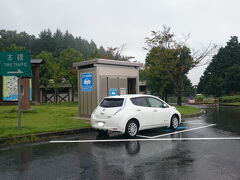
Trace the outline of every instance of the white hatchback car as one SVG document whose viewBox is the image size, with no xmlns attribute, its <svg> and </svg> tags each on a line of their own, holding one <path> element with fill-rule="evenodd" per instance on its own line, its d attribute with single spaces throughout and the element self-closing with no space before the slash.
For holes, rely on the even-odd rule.
<svg viewBox="0 0 240 180">
<path fill-rule="evenodd" d="M 129 136 L 132 137 L 136 136 L 139 130 L 168 126 L 174 130 L 177 128 L 181 121 L 181 114 L 177 111 L 175 107 L 169 105 L 165 102 L 157 97 L 149 95 L 141 95 L 137 94 L 135 95 L 126 95 L 105 97 L 99 105 L 95 109 L 91 116 L 91 124 L 93 128 L 97 130 L 101 133 L 105 133 L 109 131 L 116 131 L 124 133 Z"/>
</svg>

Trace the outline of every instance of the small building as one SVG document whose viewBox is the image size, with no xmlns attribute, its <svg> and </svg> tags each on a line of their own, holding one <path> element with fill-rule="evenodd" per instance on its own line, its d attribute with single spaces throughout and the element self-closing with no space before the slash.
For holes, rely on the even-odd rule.
<svg viewBox="0 0 240 180">
<path fill-rule="evenodd" d="M 91 60 L 75 63 L 72 65 L 77 68 L 78 74 L 78 91 L 79 113 L 80 118 L 89 118 L 91 114 L 97 105 L 104 97 L 109 96 L 128 94 L 135 94 L 139 93 L 139 68 L 144 64 L 125 61 L 114 60 L 104 59 L 94 59 Z"/>
<path fill-rule="evenodd" d="M 77 101 L 77 99 L 72 93 L 72 85 L 68 82 L 66 82 L 58 87 L 57 92 L 55 95 L 54 88 L 55 87 L 48 85 L 47 86 L 41 85 L 40 88 L 40 101 L 41 103 L 54 102 L 66 102 Z"/>
</svg>

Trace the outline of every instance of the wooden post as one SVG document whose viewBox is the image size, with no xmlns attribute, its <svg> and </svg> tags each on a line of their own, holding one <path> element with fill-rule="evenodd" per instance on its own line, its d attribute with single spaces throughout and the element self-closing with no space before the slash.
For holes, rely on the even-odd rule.
<svg viewBox="0 0 240 180">
<path fill-rule="evenodd" d="M 23 93 L 22 102 L 21 104 L 22 110 L 30 110 L 30 85 L 29 78 L 22 78 Z"/>
<path fill-rule="evenodd" d="M 21 108 L 22 94 L 21 79 L 21 77 L 18 77 L 18 128 L 21 129 Z"/>
</svg>

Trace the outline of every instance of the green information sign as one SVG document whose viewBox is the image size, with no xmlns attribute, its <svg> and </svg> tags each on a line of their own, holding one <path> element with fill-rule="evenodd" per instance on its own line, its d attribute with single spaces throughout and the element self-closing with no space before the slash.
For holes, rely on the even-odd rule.
<svg viewBox="0 0 240 180">
<path fill-rule="evenodd" d="M 3 76 L 10 76 L 27 77 L 31 77 L 32 73 L 31 74 L 31 69 L 30 56 L 29 51 L 25 51 L 19 51 L 5 52 L 1 52 L 0 55 L 0 75 Z"/>
</svg>

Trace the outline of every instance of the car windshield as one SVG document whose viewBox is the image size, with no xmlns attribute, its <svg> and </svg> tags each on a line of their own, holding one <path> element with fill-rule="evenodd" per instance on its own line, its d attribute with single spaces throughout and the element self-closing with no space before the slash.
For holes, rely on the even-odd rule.
<svg viewBox="0 0 240 180">
<path fill-rule="evenodd" d="M 109 106 L 109 108 L 114 107 L 121 107 L 123 104 L 124 99 L 122 98 L 107 98 L 103 100 L 100 105 L 102 107 L 108 108 Z"/>
</svg>

